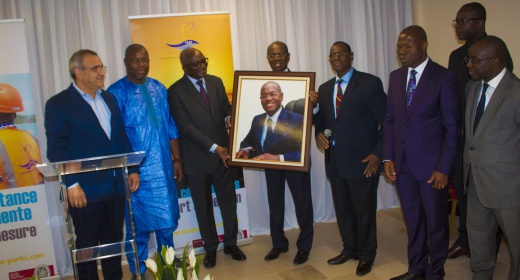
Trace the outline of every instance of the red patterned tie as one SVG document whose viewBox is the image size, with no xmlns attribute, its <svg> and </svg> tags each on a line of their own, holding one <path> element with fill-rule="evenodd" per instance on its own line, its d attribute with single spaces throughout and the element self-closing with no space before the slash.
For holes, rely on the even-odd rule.
<svg viewBox="0 0 520 280">
<path fill-rule="evenodd" d="M 208 109 L 210 109 L 210 105 L 208 96 L 203 85 L 203 81 L 201 80 L 199 80 L 196 82 L 198 86 L 199 84 L 200 92 L 201 96 L 204 102 Z"/>
<path fill-rule="evenodd" d="M 336 118 L 337 116 L 338 115 L 342 99 L 344 94 L 343 95 L 343 91 L 341 87 L 341 83 L 344 81 L 341 79 L 340 78 L 337 82 L 337 87 L 336 104 Z"/>
</svg>

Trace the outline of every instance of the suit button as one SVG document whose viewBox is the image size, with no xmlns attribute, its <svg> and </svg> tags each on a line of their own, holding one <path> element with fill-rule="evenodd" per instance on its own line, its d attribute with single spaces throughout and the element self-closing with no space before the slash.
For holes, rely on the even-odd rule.
<svg viewBox="0 0 520 280">
<path fill-rule="evenodd" d="M 472 147 L 468 148 L 472 151 L 475 149 Z"/>
<path fill-rule="evenodd" d="M 402 126 L 405 128 L 407 128 L 407 125 Z"/>
</svg>

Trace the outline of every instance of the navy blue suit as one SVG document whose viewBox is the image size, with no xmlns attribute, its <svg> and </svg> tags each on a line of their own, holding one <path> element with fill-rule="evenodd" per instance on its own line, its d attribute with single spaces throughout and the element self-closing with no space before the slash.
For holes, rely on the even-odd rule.
<svg viewBox="0 0 520 280">
<path fill-rule="evenodd" d="M 260 114 L 254 117 L 251 128 L 248 134 L 241 143 L 240 147 L 242 148 L 253 147 L 249 154 L 250 158 L 266 153 L 277 155 L 283 155 L 285 161 L 295 161 L 299 162 L 301 157 L 302 127 L 303 123 L 303 119 L 302 115 L 291 112 L 282 107 L 272 137 L 266 140 L 262 149 L 261 138 L 267 113 Z"/>
<path fill-rule="evenodd" d="M 101 94 L 111 113 L 111 138 L 108 138 L 91 107 L 71 84 L 67 89 L 54 96 L 47 101 L 45 111 L 45 124 L 47 140 L 47 157 L 51 162 L 55 162 L 133 152 L 127 137 L 117 102 L 113 95 L 104 91 Z M 124 185 L 122 172 L 118 170 L 106 170 L 102 171 L 82 173 L 64 176 L 64 182 L 68 187 L 77 181 L 85 193 L 87 200 L 87 206 L 83 208 L 68 207 L 74 223 L 76 237 L 76 249 L 84 248 L 121 241 L 124 212 Z M 122 279 L 121 256 L 102 260 L 104 279 Z M 78 265 L 80 279 L 97 279 L 97 267 L 95 262 L 89 262 Z M 135 168 L 129 172 L 136 172 Z"/>
<path fill-rule="evenodd" d="M 270 227 L 273 247 L 278 248 L 287 248 L 289 244 L 287 239 L 284 234 L 285 184 L 286 179 L 292 195 L 295 206 L 296 217 L 301 231 L 297 241 L 297 246 L 298 250 L 310 251 L 313 239 L 313 212 L 310 179 L 310 172 L 301 172 L 267 169 L 265 171 L 268 195 L 268 199 L 270 214 Z M 266 153 L 284 156 L 284 161 L 295 161 L 299 162 L 301 159 L 302 131 L 303 119 L 302 115 L 291 112 L 282 107 L 281 111 L 274 128 L 274 132 L 270 137 L 266 139 L 262 149 L 261 138 L 267 113 L 265 113 L 255 116 L 249 133 L 241 143 L 241 148 L 253 147 L 249 154 L 250 158 Z"/>
<path fill-rule="evenodd" d="M 329 147 L 330 151 L 330 161 L 325 164 L 327 177 L 330 178 L 332 195 L 339 229 L 343 243 L 342 255 L 353 257 L 358 257 L 360 261 L 374 261 L 377 252 L 376 223 L 377 195 L 377 188 L 379 181 L 379 172 L 368 178 L 363 174 L 368 164 L 361 161 L 371 153 L 380 158 L 382 153 L 383 139 L 382 130 L 379 128 L 385 117 L 386 97 L 381 80 L 375 76 L 352 69 L 353 73 L 347 86 L 336 117 L 333 95 L 334 89 L 337 85 L 336 78 L 332 78 L 319 87 L 319 111 L 315 118 L 315 134 L 323 133 L 325 129 L 331 129 L 334 145 Z"/>
</svg>

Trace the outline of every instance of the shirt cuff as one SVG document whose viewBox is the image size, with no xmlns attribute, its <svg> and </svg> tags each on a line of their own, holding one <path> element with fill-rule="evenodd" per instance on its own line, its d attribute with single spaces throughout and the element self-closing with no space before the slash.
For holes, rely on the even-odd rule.
<svg viewBox="0 0 520 280">
<path fill-rule="evenodd" d="M 279 156 L 280 161 L 284 162 L 282 161 L 284 161 L 284 157 L 281 153 Z"/>
<path fill-rule="evenodd" d="M 213 144 L 211 148 L 210 147 L 210 152 L 215 153 L 215 151 L 218 146 L 217 144 Z"/>
<path fill-rule="evenodd" d="M 319 111 L 319 103 L 317 103 L 315 108 L 313 108 L 313 114 L 317 114 Z"/>
<path fill-rule="evenodd" d="M 67 190 L 75 187 L 79 186 L 79 182 L 77 182 L 71 185 L 72 186 L 67 187 Z"/>
</svg>

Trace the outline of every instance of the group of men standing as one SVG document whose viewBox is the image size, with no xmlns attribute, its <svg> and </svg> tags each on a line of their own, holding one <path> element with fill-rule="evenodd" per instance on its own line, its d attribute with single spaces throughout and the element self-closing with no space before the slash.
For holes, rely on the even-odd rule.
<svg viewBox="0 0 520 280">
<path fill-rule="evenodd" d="M 382 166 L 388 178 L 396 182 L 408 233 L 408 272 L 391 279 L 443 279 L 445 259 L 470 254 L 474 279 L 491 279 L 501 230 L 508 240 L 511 253 L 510 279 L 518 279 L 520 262 L 520 241 L 516 235 L 520 230 L 519 170 L 520 116 L 520 82 L 512 72 L 512 61 L 503 40 L 485 33 L 485 10 L 479 3 L 470 3 L 461 8 L 454 23 L 458 38 L 467 42 L 450 56 L 450 71 L 431 60 L 427 53 L 428 42 L 425 30 L 415 25 L 403 29 L 398 37 L 397 54 L 402 66 L 390 74 L 387 97 L 379 77 L 352 68 L 354 53 L 347 43 L 339 41 L 332 44 L 329 55 L 330 64 L 336 76 L 308 94 L 314 107 L 317 146 L 331 153 L 326 166 L 343 247 L 340 254 L 326 261 L 331 265 L 340 265 L 351 259 L 359 261 L 355 274 L 362 277 L 371 271 L 377 251 L 376 228 L 377 187 Z M 48 158 L 54 162 L 144 150 L 147 155 L 139 167 L 131 169 L 129 179 L 136 229 L 136 238 L 141 274 L 144 274 L 148 240 L 151 232 L 155 232 L 158 246 L 173 246 L 173 234 L 179 218 L 176 184 L 186 175 L 206 253 L 202 264 L 208 269 L 216 265 L 216 251 L 219 244 L 213 213 L 212 185 L 219 203 L 224 227 L 224 253 L 239 261 L 247 258 L 236 245 L 238 228 L 235 190 L 227 163 L 231 109 L 221 78 L 207 74 L 208 59 L 196 48 L 182 50 L 179 58 L 185 75 L 168 88 L 148 75 L 150 60 L 145 46 L 133 44 L 126 49 L 124 61 L 127 75 L 103 91 L 106 68 L 94 51 L 79 50 L 70 58 L 69 69 L 74 81 L 69 88 L 53 97 L 46 103 L 45 124 L 48 142 Z M 125 205 L 121 173 L 109 171 L 65 177 L 71 213 L 77 237 L 77 249 L 121 241 Z M 309 173 L 266 169 L 266 174 L 272 246 L 264 260 L 271 261 L 288 251 L 289 243 L 283 232 L 285 184 L 287 180 L 296 208 L 297 219 L 301 230 L 293 263 L 299 265 L 308 261 L 313 239 L 313 211 Z M 261 87 L 260 98 L 265 113 L 255 117 L 258 129 L 253 129 L 242 143 L 237 157 L 250 158 L 253 144 L 258 144 L 256 157 L 278 160 L 291 160 L 297 155 L 269 150 L 266 137 L 284 127 L 284 119 L 301 120 L 297 113 L 287 111 L 282 105 L 283 91 L 277 83 L 270 82 Z M 457 241 L 448 253 L 447 186 L 455 164 L 454 182 L 460 202 L 461 238 L 467 224 L 468 241 Z M 273 71 L 289 71 L 290 54 L 285 43 L 277 41 L 268 46 L 267 59 Z M 122 279 L 120 256 L 101 260 L 104 279 Z M 96 263 L 78 264 L 80 279 L 97 279 Z M 457 167 L 456 153 L 463 150 L 465 162 Z M 129 257 L 131 272 L 136 274 L 134 261 Z M 327 138 L 323 132 L 328 129 L 332 133 Z"/>
</svg>

